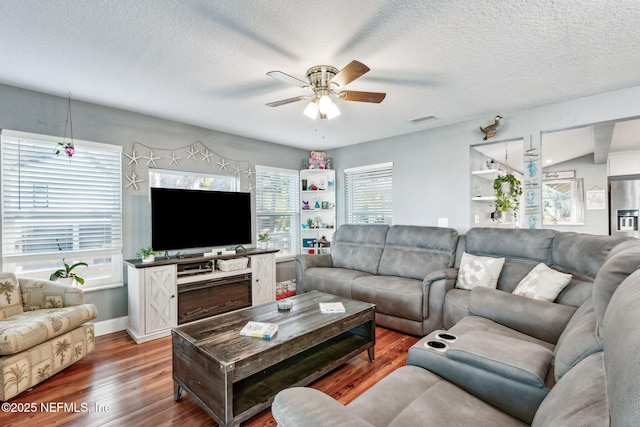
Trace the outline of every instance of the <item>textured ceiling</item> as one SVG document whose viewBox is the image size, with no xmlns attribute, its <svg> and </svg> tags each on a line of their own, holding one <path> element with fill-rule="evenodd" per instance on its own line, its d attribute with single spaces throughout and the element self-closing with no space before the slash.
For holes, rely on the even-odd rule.
<svg viewBox="0 0 640 427">
<path fill-rule="evenodd" d="M 400 1 L 364 1 L 234 0 L 230 1 L 176 0 L 1 0 L 0 5 L 0 83 L 62 96 L 71 91 L 73 99 L 129 110 L 240 135 L 308 149 L 325 149 L 398 135 L 472 119 L 484 125 L 499 113 L 640 85 L 640 2 L 636 0 L 591 0 L 571 1 L 548 0 Z M 303 116 L 304 101 L 270 109 L 265 103 L 305 94 L 304 90 L 266 76 L 267 71 L 279 70 L 304 80 L 307 67 L 323 64 L 341 68 L 355 58 L 369 66 L 371 71 L 347 87 L 353 90 L 388 92 L 381 105 L 340 101 L 341 117 L 316 122 Z M 434 114 L 439 119 L 414 125 L 410 120 Z"/>
</svg>

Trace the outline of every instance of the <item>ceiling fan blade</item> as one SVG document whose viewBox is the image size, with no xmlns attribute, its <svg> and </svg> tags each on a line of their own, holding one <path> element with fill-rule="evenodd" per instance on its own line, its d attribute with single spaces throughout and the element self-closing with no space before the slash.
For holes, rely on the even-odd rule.
<svg viewBox="0 0 640 427">
<path fill-rule="evenodd" d="M 271 107 L 275 107 L 295 102 L 311 98 L 308 96 L 298 96 L 296 97 L 290 98 L 282 100 L 269 103 L 265 104 Z"/>
<path fill-rule="evenodd" d="M 294 77 L 280 71 L 271 71 L 266 74 L 281 81 L 285 83 L 300 87 L 305 88 L 309 87 L 309 82 L 306 82 Z"/>
<path fill-rule="evenodd" d="M 370 92 L 355 91 L 343 90 L 338 93 L 339 98 L 343 100 L 350 101 L 366 102 L 375 103 L 380 103 L 386 97 L 386 93 Z"/>
<path fill-rule="evenodd" d="M 330 81 L 330 83 L 333 83 L 340 87 L 343 87 L 361 76 L 366 73 L 371 69 L 365 65 L 358 61 L 353 60 L 346 66 L 335 75 Z"/>
</svg>

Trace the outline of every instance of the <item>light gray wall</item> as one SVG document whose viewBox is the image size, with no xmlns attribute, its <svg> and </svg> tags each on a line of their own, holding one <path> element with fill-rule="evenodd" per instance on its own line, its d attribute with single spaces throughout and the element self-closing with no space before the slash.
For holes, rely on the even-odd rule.
<svg viewBox="0 0 640 427">
<path fill-rule="evenodd" d="M 506 118 L 495 141 L 519 138 L 538 138 L 541 131 L 557 130 L 591 123 L 640 115 L 640 87 L 627 89 L 527 110 L 512 112 L 492 112 L 477 120 L 328 151 L 337 170 L 338 224 L 344 223 L 344 203 L 343 172 L 345 168 L 394 161 L 394 221 L 398 224 L 437 225 L 437 218 L 448 218 L 450 226 L 464 233 L 469 228 L 470 198 L 468 157 L 470 145 L 480 142 L 482 136 L 477 129 L 498 113 Z M 147 145 L 169 149 L 186 146 L 199 140 L 227 158 L 247 160 L 253 164 L 298 169 L 299 159 L 309 154 L 305 151 L 98 105 L 73 101 L 74 138 L 124 146 L 124 152 L 131 154 L 134 141 Z M 68 99 L 0 85 L 0 128 L 58 136 L 63 136 Z M 124 191 L 124 258 L 132 258 L 137 249 L 149 243 L 148 226 L 149 216 L 145 192 Z M 86 300 L 97 305 L 100 314 L 98 321 L 127 316 L 127 288 L 89 292 Z M 288 276 L 291 269 L 283 266 L 278 271 Z"/>
<path fill-rule="evenodd" d="M 72 105 L 74 138 L 122 146 L 124 153 L 131 154 L 134 142 L 158 148 L 177 149 L 200 141 L 227 159 L 246 160 L 253 166 L 257 164 L 292 169 L 299 169 L 300 158 L 308 156 L 306 151 L 193 126 L 93 104 L 79 102 L 72 99 Z M 63 137 L 67 108 L 67 98 L 53 96 L 8 86 L 0 85 L 0 128 Z M 148 187 L 147 182 L 140 184 L 140 190 L 136 191 L 131 187 L 123 189 L 123 250 L 125 259 L 133 258 L 139 248 L 150 244 L 150 212 L 148 202 Z M 86 292 L 86 301 L 97 305 L 99 316 L 98 321 L 127 316 L 127 288 L 123 288 Z M 208 170 L 219 173 L 220 169 L 213 160 L 209 166 L 204 162 L 199 162 L 198 170 Z M 130 175 L 129 158 L 123 156 L 123 185 L 128 184 L 124 174 Z M 146 180 L 146 168 L 141 168 L 142 178 Z M 187 170 L 194 170 L 193 165 L 189 165 Z M 198 227 L 199 225 L 190 224 L 186 227 Z"/>
<path fill-rule="evenodd" d="M 481 142 L 483 136 L 478 128 L 491 120 L 496 113 L 504 117 L 503 124 L 493 142 L 523 138 L 528 147 L 530 136 L 534 141 L 539 140 L 541 131 L 559 130 L 604 121 L 640 115 L 640 86 L 630 88 L 520 111 L 495 111 L 480 119 L 413 133 L 406 135 L 330 150 L 327 155 L 333 157 L 336 174 L 337 204 L 338 208 L 337 219 L 338 225 L 344 223 L 344 169 L 378 163 L 393 162 L 393 199 L 394 223 L 437 226 L 439 218 L 448 218 L 449 226 L 463 233 L 470 228 L 469 147 Z M 585 182 L 585 189 L 591 188 L 589 183 Z"/>
</svg>

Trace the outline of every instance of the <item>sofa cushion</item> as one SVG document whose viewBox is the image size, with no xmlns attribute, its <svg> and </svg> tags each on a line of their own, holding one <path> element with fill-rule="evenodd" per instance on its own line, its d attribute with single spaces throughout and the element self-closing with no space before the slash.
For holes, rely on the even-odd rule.
<svg viewBox="0 0 640 427">
<path fill-rule="evenodd" d="M 551 302 L 535 300 L 498 290 L 483 288 L 476 288 L 471 291 L 469 310 L 470 315 L 486 318 L 523 333 L 551 343 L 555 344 L 569 321 L 576 311 L 575 307 L 558 304 Z"/>
<path fill-rule="evenodd" d="M 44 309 L 25 312 L 0 321 L 0 355 L 14 354 L 30 348 L 74 329 L 86 322 L 97 317 L 96 307 L 92 304 L 83 304 L 81 305 L 50 309 Z"/>
<path fill-rule="evenodd" d="M 498 279 L 504 263 L 505 259 L 501 258 L 479 256 L 463 253 L 456 283 L 456 288 L 470 290 L 478 286 L 492 288 L 496 288 Z"/>
<path fill-rule="evenodd" d="M 423 321 L 423 304 L 422 281 L 405 277 L 385 276 L 367 276 L 354 279 L 351 289 L 351 297 L 354 299 L 371 303 L 376 304 L 376 313 L 381 313 L 417 321 Z"/>
<path fill-rule="evenodd" d="M 640 370 L 640 334 L 637 329 L 640 322 L 640 311 L 637 306 L 640 299 L 640 271 L 636 271 L 626 279 L 612 297 L 604 321 L 604 363 L 606 371 L 606 382 L 608 401 L 608 407 L 612 426 L 637 425 L 640 418 L 640 382 L 638 378 Z"/>
<path fill-rule="evenodd" d="M 386 241 L 378 269 L 378 274 L 382 275 L 406 277 L 421 280 L 434 271 L 446 268 L 453 267 L 458 236 L 457 231 L 449 228 L 418 226 L 396 225 L 390 228 L 386 237 Z"/>
<path fill-rule="evenodd" d="M 620 284 L 632 273 L 640 268 L 640 240 L 635 239 L 623 242 L 612 249 L 601 268 L 598 272 L 594 281 L 593 298 L 593 303 L 597 322 L 601 329 L 606 311 L 612 296 Z"/>
<path fill-rule="evenodd" d="M 532 426 L 606 426 L 611 425 L 609 419 L 605 386 L 606 382 L 603 361 L 603 353 L 599 352 L 586 358 L 567 373 L 551 390 L 539 407 L 533 419 Z"/>
<path fill-rule="evenodd" d="M 550 265 L 550 248 L 557 231 L 546 229 L 529 230 L 525 229 L 513 229 L 485 228 L 481 227 L 468 230 L 465 239 L 467 253 L 483 256 L 502 257 L 506 258 L 498 283 L 497 288 L 511 293 L 520 281 L 540 262 Z"/>
<path fill-rule="evenodd" d="M 522 280 L 514 290 L 513 294 L 522 296 L 538 300 L 553 302 L 560 293 L 567 285 L 571 281 L 572 275 L 559 272 L 548 267 L 544 263 L 540 263 Z"/>
<path fill-rule="evenodd" d="M 486 256 L 503 257 L 548 263 L 549 261 L 549 249 L 553 240 L 557 233 L 556 231 L 545 229 L 532 230 L 524 229 L 511 229 L 487 228 L 479 227 L 468 230 L 466 234 L 466 251 L 473 254 Z"/>
<path fill-rule="evenodd" d="M 554 353 L 547 348 L 538 344 L 499 334 L 483 331 L 469 331 L 451 343 L 446 353 L 448 359 L 460 362 L 487 372 L 492 372 L 499 376 L 511 379 L 521 383 L 541 388 L 545 387 L 545 380 L 549 371 Z"/>
<path fill-rule="evenodd" d="M 473 316 L 467 316 L 451 328 L 448 330 L 453 334 L 459 337 L 463 336 L 467 333 L 474 331 L 485 331 L 494 334 L 512 338 L 536 344 L 551 351 L 555 350 L 555 345 L 545 341 L 515 330 L 483 317 Z"/>
<path fill-rule="evenodd" d="M 595 352 L 602 350 L 603 346 L 597 332 L 596 320 L 592 300 L 588 298 L 576 311 L 561 334 L 556 345 L 554 375 L 557 382 L 568 371 L 574 366 L 586 357 Z"/>
<path fill-rule="evenodd" d="M 617 245 L 628 238 L 586 234 L 582 233 L 568 232 L 563 232 L 557 234 L 552 243 L 550 254 L 551 258 L 549 266 L 579 276 L 594 280 L 598 271 L 604 263 L 605 259 L 612 249 Z"/>
<path fill-rule="evenodd" d="M 331 256 L 334 267 L 363 271 L 372 274 L 377 274 L 380 259 L 384 248 L 387 232 L 390 226 L 383 224 L 370 224 L 362 225 L 346 224 L 339 227 L 334 234 L 332 245 Z"/>
<path fill-rule="evenodd" d="M 0 275 L 0 319 L 4 319 L 11 316 L 22 313 L 23 311 L 22 301 L 20 289 L 18 281 L 16 277 L 13 273 L 8 273 L 2 272 Z"/>
<path fill-rule="evenodd" d="M 341 296 L 348 298 L 352 298 L 352 284 L 354 279 L 364 276 L 371 277 L 373 275 L 361 271 L 341 268 L 323 267 L 315 267 L 306 269 L 304 279 L 306 291 L 315 290 Z"/>
<path fill-rule="evenodd" d="M 376 426 L 388 426 L 392 427 L 430 425 L 445 425 L 452 426 L 469 425 L 469 421 L 473 420 L 473 426 L 524 426 L 525 424 L 427 370 L 416 366 L 403 366 L 393 372 L 346 406 L 350 412 Z"/>
</svg>

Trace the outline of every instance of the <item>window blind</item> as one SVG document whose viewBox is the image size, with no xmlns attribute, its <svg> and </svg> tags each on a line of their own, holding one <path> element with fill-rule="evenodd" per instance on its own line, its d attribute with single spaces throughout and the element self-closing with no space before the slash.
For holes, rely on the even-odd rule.
<svg viewBox="0 0 640 427">
<path fill-rule="evenodd" d="M 122 216 L 121 147 L 74 140 L 76 152 L 71 159 L 63 153 L 58 157 L 54 153 L 58 139 L 9 131 L 2 131 L 2 239 L 3 259 L 12 258 L 11 262 L 39 255 L 51 254 L 58 260 L 68 255 L 89 252 L 107 254 L 122 253 Z"/>
<path fill-rule="evenodd" d="M 273 248 L 281 249 L 276 256 L 293 255 L 299 252 L 300 231 L 299 214 L 300 205 L 299 186 L 299 176 L 296 170 L 281 169 L 262 166 L 256 166 L 256 233 L 268 232 L 271 238 L 270 243 Z"/>
<path fill-rule="evenodd" d="M 393 219 L 392 200 L 392 162 L 356 168 L 345 169 L 345 215 L 346 223 L 358 224 L 379 223 L 392 224 Z"/>
</svg>

